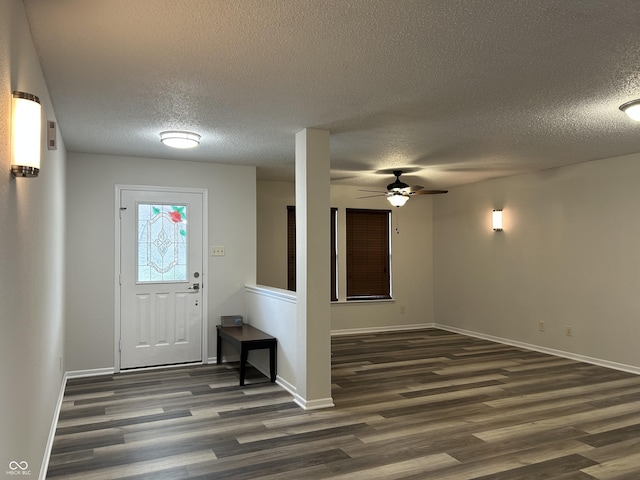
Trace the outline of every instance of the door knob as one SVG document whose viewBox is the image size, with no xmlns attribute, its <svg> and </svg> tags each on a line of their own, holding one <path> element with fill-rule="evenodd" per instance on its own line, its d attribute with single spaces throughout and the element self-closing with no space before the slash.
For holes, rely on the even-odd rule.
<svg viewBox="0 0 640 480">
<path fill-rule="evenodd" d="M 193 290 L 198 291 L 200 288 L 200 284 L 198 283 L 194 283 L 192 286 L 187 288 L 189 290 Z"/>
</svg>

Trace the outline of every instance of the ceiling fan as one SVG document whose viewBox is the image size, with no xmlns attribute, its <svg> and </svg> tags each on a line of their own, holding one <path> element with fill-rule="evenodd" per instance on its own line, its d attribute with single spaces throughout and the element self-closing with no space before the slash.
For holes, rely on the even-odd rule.
<svg viewBox="0 0 640 480">
<path fill-rule="evenodd" d="M 402 170 L 394 170 L 395 181 L 387 185 L 387 192 L 382 192 L 366 190 L 360 190 L 360 191 L 376 193 L 376 195 L 365 196 L 360 198 L 369 198 L 379 196 L 386 196 L 388 201 L 394 206 L 399 207 L 404 205 L 412 195 L 425 195 L 444 194 L 448 192 L 448 190 L 425 190 L 424 187 L 418 185 L 414 186 L 410 186 L 399 179 L 403 172 Z"/>
</svg>

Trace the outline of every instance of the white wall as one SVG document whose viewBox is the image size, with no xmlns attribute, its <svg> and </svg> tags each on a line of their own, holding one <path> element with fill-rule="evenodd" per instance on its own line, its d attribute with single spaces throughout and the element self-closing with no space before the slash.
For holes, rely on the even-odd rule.
<svg viewBox="0 0 640 480">
<path fill-rule="evenodd" d="M 277 372 L 278 382 L 295 395 L 297 391 L 298 380 L 296 376 L 296 366 L 298 362 L 298 352 L 296 344 L 297 330 L 296 314 L 297 314 L 295 293 L 284 290 L 260 286 L 248 286 L 246 290 L 247 300 L 247 315 L 245 320 L 253 326 L 277 338 Z M 256 350 L 250 352 L 249 361 L 266 375 L 269 376 L 269 358 L 267 350 Z"/>
<path fill-rule="evenodd" d="M 45 119 L 56 120 L 32 41 L 23 3 L 19 0 L 0 0 L 0 269 L 0 472 L 10 471 L 9 463 L 27 461 L 31 479 L 39 476 L 49 433 L 62 384 L 63 326 L 63 306 L 65 151 L 62 142 L 54 152 L 46 149 Z M 37 95 L 41 100 L 43 116 L 42 164 L 39 178 L 14 179 L 10 174 L 11 90 L 19 90 Z"/>
<path fill-rule="evenodd" d="M 120 184 L 206 188 L 209 196 L 209 244 L 226 246 L 226 257 L 209 257 L 209 294 L 208 298 L 209 350 L 206 357 L 214 357 L 216 345 L 215 326 L 222 315 L 245 314 L 244 285 L 255 283 L 256 259 L 256 219 L 255 168 L 204 163 L 70 153 L 68 158 L 67 215 L 67 329 L 65 350 L 67 369 L 71 371 L 114 367 L 114 271 L 115 185 Z"/>
<path fill-rule="evenodd" d="M 424 196 L 413 198 L 402 208 L 391 207 L 384 197 L 356 199 L 364 194 L 355 187 L 331 185 L 331 206 L 338 208 L 338 267 L 339 302 L 331 304 L 332 331 L 367 328 L 400 327 L 434 322 L 433 311 L 432 197 Z M 346 302 L 346 265 L 345 208 L 392 209 L 393 234 L 392 232 L 393 301 L 380 303 L 362 303 Z M 279 288 L 287 288 L 286 232 L 286 206 L 295 204 L 295 188 L 293 183 L 281 182 L 259 181 L 257 189 L 258 207 L 258 283 Z M 405 314 L 400 313 L 400 306 L 405 306 Z"/>
<path fill-rule="evenodd" d="M 434 236 L 435 318 L 439 324 L 640 368 L 640 294 L 640 154 L 484 182 L 452 189 L 447 196 L 436 199 L 434 209 Z M 493 232 L 490 224 L 492 208 L 504 208 L 504 232 Z M 573 337 L 565 336 L 566 325 L 572 327 Z M 538 332 L 539 321 L 545 322 L 545 332 Z"/>
<path fill-rule="evenodd" d="M 283 289 L 287 289 L 287 215 L 286 206 L 295 204 L 295 184 L 291 182 L 257 181 L 257 233 L 258 237 L 257 248 L 257 280 L 259 284 Z"/>
</svg>

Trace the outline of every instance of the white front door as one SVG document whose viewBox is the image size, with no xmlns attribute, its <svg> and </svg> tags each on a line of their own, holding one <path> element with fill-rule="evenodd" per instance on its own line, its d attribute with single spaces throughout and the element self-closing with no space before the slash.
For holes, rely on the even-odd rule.
<svg viewBox="0 0 640 480">
<path fill-rule="evenodd" d="M 204 197 L 202 193 L 139 189 L 132 188 L 120 190 L 120 368 L 144 367 L 202 361 L 203 310 L 202 305 L 203 265 L 203 223 Z"/>
</svg>

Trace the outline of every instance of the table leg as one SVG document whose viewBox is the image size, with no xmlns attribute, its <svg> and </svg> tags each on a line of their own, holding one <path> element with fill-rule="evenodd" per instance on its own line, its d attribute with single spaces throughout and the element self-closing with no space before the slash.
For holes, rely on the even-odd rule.
<svg viewBox="0 0 640 480">
<path fill-rule="evenodd" d="M 217 365 L 222 363 L 222 359 L 221 338 L 219 330 L 217 332 L 217 354 L 216 361 Z"/>
<path fill-rule="evenodd" d="M 245 376 L 246 364 L 248 356 L 248 350 L 245 346 L 241 346 L 240 370 L 240 386 L 244 386 L 245 384 Z"/>
<path fill-rule="evenodd" d="M 269 349 L 270 357 L 270 381 L 275 383 L 276 379 L 276 374 L 277 356 L 276 358 L 277 352 L 277 347 L 276 345 L 272 345 Z"/>
</svg>

